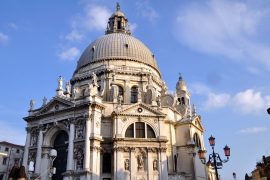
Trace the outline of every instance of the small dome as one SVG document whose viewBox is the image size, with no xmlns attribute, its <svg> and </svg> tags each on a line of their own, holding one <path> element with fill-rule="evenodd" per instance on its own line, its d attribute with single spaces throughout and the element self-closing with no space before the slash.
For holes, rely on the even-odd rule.
<svg viewBox="0 0 270 180">
<path fill-rule="evenodd" d="M 185 81 L 183 79 L 181 74 L 180 73 L 179 79 L 176 85 L 176 90 L 179 91 L 188 91 Z"/>
<path fill-rule="evenodd" d="M 142 42 L 130 35 L 122 33 L 113 33 L 104 35 L 93 42 L 87 47 L 81 56 L 78 62 L 76 71 L 82 67 L 86 65 L 100 61 L 109 60 L 128 60 L 143 63 L 150 66 L 155 69 L 159 72 L 157 64 L 153 54 Z"/>
</svg>

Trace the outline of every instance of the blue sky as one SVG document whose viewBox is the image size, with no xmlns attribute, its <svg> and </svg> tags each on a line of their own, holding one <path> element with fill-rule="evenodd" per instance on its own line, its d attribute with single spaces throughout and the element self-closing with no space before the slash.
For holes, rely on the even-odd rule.
<svg viewBox="0 0 270 180">
<path fill-rule="evenodd" d="M 212 134 L 216 137 L 216 150 L 223 155 L 223 148 L 227 143 L 231 148 L 231 159 L 220 172 L 225 180 L 232 179 L 232 173 L 236 172 L 238 179 L 243 179 L 246 172 L 251 172 L 262 155 L 270 155 L 270 117 L 266 112 L 267 107 L 270 107 L 270 85 L 269 81 L 270 65 L 270 44 L 269 40 L 270 20 L 270 1 L 258 0 L 234 0 L 176 1 L 152 1 L 148 0 L 128 1 L 120 1 L 121 8 L 128 18 L 132 29 L 133 35 L 146 44 L 154 53 L 163 77 L 171 92 L 174 91 L 178 76 L 181 71 L 191 93 L 191 101 L 196 104 L 198 113 L 202 115 L 203 123 L 205 127 L 205 143 L 210 151 L 207 138 Z M 54 96 L 57 85 L 57 79 L 60 74 L 67 80 L 71 78 L 79 57 L 88 44 L 104 33 L 108 16 L 115 10 L 116 1 L 95 0 L 89 1 L 38 1 L 30 0 L 26 2 L 12 0 L 0 2 L 0 79 L 1 83 L 0 96 L 0 140 L 5 140 L 24 145 L 25 137 L 25 124 L 21 117 L 26 117 L 30 99 L 36 99 L 36 107 L 41 105 L 43 96 L 50 98 Z"/>
</svg>

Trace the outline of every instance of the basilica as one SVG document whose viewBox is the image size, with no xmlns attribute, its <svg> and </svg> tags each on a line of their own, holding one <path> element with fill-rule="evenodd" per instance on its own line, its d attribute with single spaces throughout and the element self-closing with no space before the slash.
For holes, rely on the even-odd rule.
<svg viewBox="0 0 270 180">
<path fill-rule="evenodd" d="M 153 53 L 139 40 L 133 36 L 128 24 L 128 20 L 117 3 L 117 9 L 108 20 L 107 28 L 104 35 L 99 37 L 86 48 L 77 62 L 77 66 L 71 79 L 66 81 L 60 76 L 57 83 L 56 95 L 50 101 L 43 97 L 43 103 L 41 107 L 35 107 L 34 100 L 30 101 L 29 115 L 23 119 L 27 122 L 27 134 L 23 161 L 23 165 L 28 169 L 30 165 L 34 168 L 31 176 L 44 180 L 50 179 L 57 180 L 183 180 L 201 180 L 206 179 L 208 170 L 201 162 L 197 154 L 198 149 L 204 149 L 203 128 L 201 118 L 196 112 L 196 107 L 191 104 L 189 91 L 182 76 L 176 77 L 176 86 L 174 94 L 170 93 L 162 77 Z M 57 153 L 56 159 L 51 160 L 50 149 L 55 149 Z M 50 167 L 57 168 L 51 178 Z"/>
</svg>

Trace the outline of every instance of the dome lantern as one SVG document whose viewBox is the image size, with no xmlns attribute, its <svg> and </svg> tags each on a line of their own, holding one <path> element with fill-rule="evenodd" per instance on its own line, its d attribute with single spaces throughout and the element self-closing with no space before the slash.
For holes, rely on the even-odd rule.
<svg viewBox="0 0 270 180">
<path fill-rule="evenodd" d="M 116 8 L 116 12 L 112 14 L 112 15 L 109 19 L 107 26 L 107 29 L 105 34 L 116 33 L 122 33 L 130 35 L 131 34 L 128 23 L 128 19 L 125 16 L 120 10 L 120 5 L 121 4 L 117 3 Z"/>
</svg>

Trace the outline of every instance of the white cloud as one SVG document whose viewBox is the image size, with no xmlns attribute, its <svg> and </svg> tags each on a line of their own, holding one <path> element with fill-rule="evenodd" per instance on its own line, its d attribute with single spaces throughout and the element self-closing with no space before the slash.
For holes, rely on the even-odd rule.
<svg viewBox="0 0 270 180">
<path fill-rule="evenodd" d="M 0 33 L 0 44 L 4 44 L 8 42 L 9 40 L 9 36 L 1 32 Z"/>
<path fill-rule="evenodd" d="M 258 36 L 261 35 L 259 32 L 265 19 L 269 18 L 269 10 L 263 7 L 258 6 L 254 6 L 246 1 L 211 0 L 206 1 L 201 1 L 201 3 L 189 5 L 180 10 L 176 20 L 176 24 L 175 33 L 180 42 L 197 51 L 214 55 L 222 55 L 229 58 L 242 61 L 248 63 L 253 62 L 257 63 L 258 62 L 263 65 L 270 67 L 270 63 L 269 59 L 270 55 L 270 46 L 262 42 L 260 42 Z M 263 35 L 267 37 L 267 34 Z"/>
<path fill-rule="evenodd" d="M 191 85 L 191 92 L 195 94 L 203 95 L 207 98 L 203 104 L 203 108 L 208 111 L 213 109 L 222 108 L 230 108 L 235 111 L 240 112 L 244 114 L 259 114 L 266 111 L 266 110 L 270 105 L 270 95 L 263 95 L 261 91 L 257 91 L 253 89 L 248 89 L 238 92 L 234 94 L 226 93 L 218 93 L 213 90 L 204 84 L 200 83 L 195 83 Z"/>
<path fill-rule="evenodd" d="M 137 11 L 139 15 L 145 18 L 151 22 L 154 22 L 158 17 L 159 19 L 159 15 L 158 13 L 154 8 L 149 5 L 149 1 L 147 0 L 141 0 L 136 3 Z"/>
<path fill-rule="evenodd" d="M 9 24 L 8 22 L 8 27 L 13 28 L 11 29 L 17 30 L 18 28 L 18 27 L 15 23 L 11 22 Z"/>
<path fill-rule="evenodd" d="M 229 101 L 230 101 L 230 97 L 231 98 L 229 94 L 224 93 L 218 94 L 213 93 L 209 93 L 208 96 L 207 100 L 204 105 L 204 107 L 207 111 L 208 110 L 215 108 L 221 108 L 227 106 Z"/>
<path fill-rule="evenodd" d="M 268 131 L 268 128 L 264 127 L 254 127 L 250 128 L 242 129 L 238 131 L 239 133 L 248 134 L 255 134 L 262 133 Z"/>
<path fill-rule="evenodd" d="M 81 41 L 84 37 L 85 36 L 81 33 L 75 30 L 72 30 L 68 35 L 67 34 L 65 38 L 68 40 L 73 41 Z"/>
<path fill-rule="evenodd" d="M 133 33 L 137 28 L 137 24 L 135 23 L 129 23 L 131 33 L 132 32 Z"/>
<path fill-rule="evenodd" d="M 233 98 L 233 104 L 236 109 L 239 110 L 244 113 L 257 113 L 264 109 L 266 109 L 267 103 L 268 105 L 267 98 L 268 97 L 263 97 L 261 93 L 261 92 L 253 90 L 254 89 L 247 89 L 247 90 L 237 93 Z"/>
<path fill-rule="evenodd" d="M 60 54 L 59 52 L 58 57 L 62 60 L 66 60 L 70 61 L 75 59 L 80 53 L 79 49 L 78 49 L 75 47 L 70 47 L 72 48 L 64 49 Z"/>
<path fill-rule="evenodd" d="M 191 92 L 197 94 L 203 95 L 204 94 L 208 94 L 212 91 L 211 90 L 209 87 L 202 83 L 194 83 L 192 84 L 191 85 Z"/>
<path fill-rule="evenodd" d="M 110 17 L 111 13 L 109 9 L 108 9 L 104 6 L 93 4 L 88 4 L 90 5 L 86 5 L 86 7 L 84 11 L 84 14 L 82 14 L 74 18 L 71 23 L 74 30 L 75 29 L 82 29 L 88 31 L 97 30 L 101 30 L 105 31 L 108 19 Z"/>
</svg>

